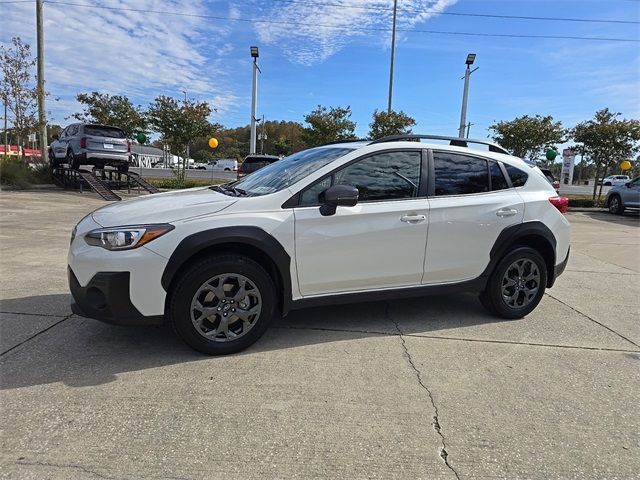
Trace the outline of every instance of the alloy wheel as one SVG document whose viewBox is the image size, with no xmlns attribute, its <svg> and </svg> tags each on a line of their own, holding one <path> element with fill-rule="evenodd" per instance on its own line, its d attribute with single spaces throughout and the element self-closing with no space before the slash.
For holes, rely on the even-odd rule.
<svg viewBox="0 0 640 480">
<path fill-rule="evenodd" d="M 260 292 L 254 283 L 248 278 L 242 275 L 233 273 L 225 273 L 211 278 L 201 285 L 193 297 L 190 310 L 191 320 L 198 333 L 209 340 L 217 342 L 230 342 L 246 335 L 255 325 L 260 315 L 262 308 L 262 298 Z"/>
<path fill-rule="evenodd" d="M 507 306 L 514 309 L 519 309 L 527 306 L 534 300 L 540 288 L 540 270 L 537 264 L 530 259 L 525 258 L 514 261 L 506 270 L 503 277 L 501 286 L 503 299 Z"/>
</svg>

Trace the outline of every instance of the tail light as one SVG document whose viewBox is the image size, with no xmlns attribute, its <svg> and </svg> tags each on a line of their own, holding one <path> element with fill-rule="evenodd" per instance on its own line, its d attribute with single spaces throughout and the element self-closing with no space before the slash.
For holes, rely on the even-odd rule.
<svg viewBox="0 0 640 480">
<path fill-rule="evenodd" d="M 566 197 L 560 196 L 556 196 L 554 197 L 550 197 L 548 201 L 562 213 L 566 213 L 568 211 L 569 203 L 569 199 Z"/>
<path fill-rule="evenodd" d="M 87 138 L 85 137 L 81 137 L 80 142 L 80 147 L 83 148 L 87 148 Z"/>
<path fill-rule="evenodd" d="M 237 170 L 239 174 L 240 173 L 244 173 L 244 164 L 243 164 L 239 166 Z"/>
<path fill-rule="evenodd" d="M 130 153 L 131 153 L 131 142 L 129 141 L 127 141 L 127 152 Z"/>
</svg>

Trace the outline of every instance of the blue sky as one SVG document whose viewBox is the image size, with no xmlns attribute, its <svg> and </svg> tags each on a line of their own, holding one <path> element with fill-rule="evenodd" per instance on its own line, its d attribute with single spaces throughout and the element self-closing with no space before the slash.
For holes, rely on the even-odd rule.
<svg viewBox="0 0 640 480">
<path fill-rule="evenodd" d="M 359 135 L 366 136 L 373 109 L 386 109 L 388 90 L 390 33 L 392 0 L 222 0 L 69 0 L 65 3 L 45 2 L 46 72 L 50 121 L 63 124 L 67 116 L 80 109 L 74 99 L 76 93 L 95 90 L 129 96 L 134 102 L 145 105 L 160 94 L 208 100 L 217 110 L 210 119 L 230 127 L 248 124 L 250 116 L 251 68 L 249 45 L 260 46 L 260 66 L 258 114 L 270 119 L 299 121 L 317 105 L 351 106 Z M 468 114 L 472 137 L 486 137 L 490 123 L 521 115 L 550 114 L 567 126 L 592 117 L 597 109 L 608 107 L 630 118 L 640 118 L 640 44 L 581 40 L 504 38 L 420 33 L 416 30 L 511 34 L 604 37 L 640 39 L 640 25 L 539 21 L 441 15 L 432 12 L 469 13 L 640 21 L 640 2 L 633 0 L 399 0 L 399 20 L 393 109 L 404 111 L 418 120 L 414 132 L 456 135 L 459 120 L 465 58 L 468 52 L 476 52 L 478 70 L 472 76 Z M 35 1 L 7 4 L 0 0 L 1 42 L 5 44 L 18 35 L 35 47 Z M 85 8 L 77 4 L 107 6 L 111 9 Z M 197 15 L 217 16 L 224 19 L 202 18 Z M 166 12 L 178 12 L 189 16 L 170 15 Z M 255 23 L 262 20 L 281 23 Z"/>
</svg>

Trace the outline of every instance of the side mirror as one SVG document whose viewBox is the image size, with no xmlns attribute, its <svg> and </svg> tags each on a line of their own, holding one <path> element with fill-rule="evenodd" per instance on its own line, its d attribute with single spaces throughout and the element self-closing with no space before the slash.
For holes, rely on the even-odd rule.
<svg viewBox="0 0 640 480">
<path fill-rule="evenodd" d="M 628 188 L 631 188 L 632 186 L 631 182 L 628 182 L 624 185 Z"/>
<path fill-rule="evenodd" d="M 321 199 L 323 203 L 320 208 L 320 212 L 322 216 L 329 216 L 335 214 L 337 207 L 342 206 L 351 207 L 357 205 L 359 194 L 358 188 L 348 185 L 335 185 L 325 190 L 321 195 Z"/>
</svg>

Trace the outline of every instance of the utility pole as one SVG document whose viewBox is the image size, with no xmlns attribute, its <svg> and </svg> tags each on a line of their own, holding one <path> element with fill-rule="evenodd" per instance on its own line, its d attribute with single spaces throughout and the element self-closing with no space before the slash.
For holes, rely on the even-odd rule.
<svg viewBox="0 0 640 480">
<path fill-rule="evenodd" d="M 468 99 L 469 81 L 471 73 L 477 70 L 478 68 L 471 70 L 470 67 L 475 61 L 476 54 L 471 53 L 467 55 L 466 63 L 466 67 L 464 79 L 464 86 L 462 108 L 461 112 L 461 116 L 459 128 L 459 138 L 465 138 L 466 121 L 467 105 Z"/>
<path fill-rule="evenodd" d="M 44 39 L 43 16 L 43 0 L 36 0 L 37 45 L 37 84 L 39 124 L 41 159 L 44 159 L 47 152 L 48 143 L 47 136 L 47 125 L 45 111 L 45 91 L 44 87 L 45 83 L 44 76 Z"/>
<path fill-rule="evenodd" d="M 473 125 L 470 121 L 468 124 L 467 122 L 466 131 L 466 138 L 469 138 L 470 131 L 470 127 Z"/>
<path fill-rule="evenodd" d="M 189 141 L 187 141 L 186 150 L 186 157 L 184 161 L 184 167 L 185 171 L 187 169 L 189 164 L 190 150 Z M 183 90 L 184 96 L 184 106 L 186 109 L 187 99 L 187 92 Z"/>
<path fill-rule="evenodd" d="M 257 59 L 259 55 L 258 47 L 252 46 L 250 48 L 251 56 L 253 60 L 252 94 L 251 113 L 251 121 L 250 154 L 256 154 L 256 118 L 257 96 L 257 73 L 261 72 L 257 64 Z"/>
<path fill-rule="evenodd" d="M 7 120 L 7 109 L 8 97 L 5 96 L 4 99 L 4 156 L 8 155 L 8 136 L 7 127 L 8 129 Z"/>
<path fill-rule="evenodd" d="M 392 109 L 393 78 L 394 74 L 394 64 L 395 50 L 396 30 L 397 8 L 397 0 L 394 0 L 393 14 L 392 35 L 390 67 L 389 91 L 388 98 L 388 113 L 391 113 Z"/>
</svg>

